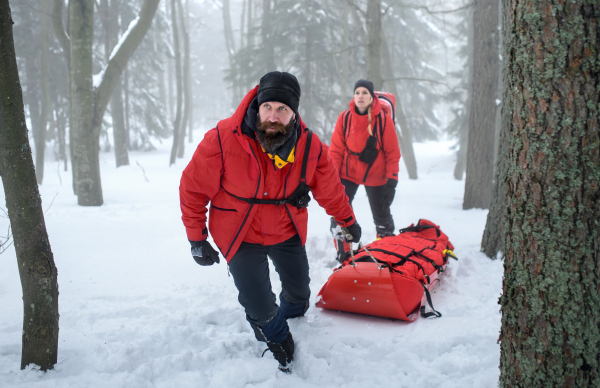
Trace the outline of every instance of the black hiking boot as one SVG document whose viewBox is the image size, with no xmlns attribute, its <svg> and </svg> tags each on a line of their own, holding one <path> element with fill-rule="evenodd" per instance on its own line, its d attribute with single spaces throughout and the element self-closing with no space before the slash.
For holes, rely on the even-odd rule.
<svg viewBox="0 0 600 388">
<path fill-rule="evenodd" d="M 272 352 L 274 357 L 279 363 L 279 370 L 286 373 L 291 373 L 290 364 L 293 359 L 295 345 L 293 339 L 291 331 L 283 343 L 267 342 L 268 349 Z"/>
</svg>

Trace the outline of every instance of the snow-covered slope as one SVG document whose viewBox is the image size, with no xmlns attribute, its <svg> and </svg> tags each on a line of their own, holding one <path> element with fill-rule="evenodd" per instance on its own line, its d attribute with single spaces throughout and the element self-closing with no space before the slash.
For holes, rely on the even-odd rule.
<svg viewBox="0 0 600 388">
<path fill-rule="evenodd" d="M 70 172 L 63 172 L 56 161 L 48 160 L 41 192 L 49 236 L 59 276 L 60 339 L 58 365 L 46 374 L 30 368 L 20 372 L 22 297 L 14 248 L 0 256 L 0 387 L 430 387 L 495 387 L 498 379 L 500 314 L 497 301 L 501 291 L 502 262 L 489 260 L 478 251 L 487 211 L 480 210 L 462 211 L 464 181 L 453 180 L 454 159 L 448 142 L 415 144 L 420 179 L 409 181 L 403 164 L 393 211 L 397 229 L 426 218 L 438 223 L 454 245 L 459 261 L 450 263 L 450 272 L 433 298 L 434 305 L 444 316 L 437 319 L 418 319 L 414 323 L 322 310 L 312 304 L 305 317 L 289 321 L 298 346 L 291 376 L 278 371 L 276 362 L 269 353 L 261 357 L 265 345 L 256 341 L 237 301 L 236 289 L 224 263 L 204 268 L 194 263 L 180 218 L 178 195 L 179 177 L 193 151 L 188 143 L 187 156 L 169 169 L 169 145 L 161 145 L 156 152 L 130 154 L 131 165 L 115 169 L 113 154 L 100 154 L 105 205 L 97 208 L 78 207 L 72 191 Z M 329 231 L 329 218 L 314 200 L 310 205 L 308 251 L 313 301 L 335 265 L 334 250 Z M 375 232 L 364 188 L 360 188 L 353 205 L 363 229 L 363 242 L 373 241 Z M 281 289 L 274 269 L 271 273 L 276 294 Z M 0 217 L 0 231 L 8 229 L 8 219 Z M 4 194 L 0 191 L 0 203 L 4 207 Z"/>
</svg>

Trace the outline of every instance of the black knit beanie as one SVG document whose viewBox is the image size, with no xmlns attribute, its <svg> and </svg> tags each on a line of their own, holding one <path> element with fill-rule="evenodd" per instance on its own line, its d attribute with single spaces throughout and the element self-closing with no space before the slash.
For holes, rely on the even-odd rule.
<svg viewBox="0 0 600 388">
<path fill-rule="evenodd" d="M 297 113 L 298 109 L 301 92 L 299 83 L 295 76 L 286 72 L 273 71 L 266 74 L 260 79 L 257 95 L 257 99 L 259 106 L 263 103 L 269 101 L 275 101 L 285 104 L 291 108 L 293 112 Z"/>
<path fill-rule="evenodd" d="M 354 90 L 355 92 L 358 87 L 365 87 L 369 92 L 374 99 L 374 86 L 372 82 L 367 80 L 361 79 L 356 82 L 354 88 Z"/>
</svg>

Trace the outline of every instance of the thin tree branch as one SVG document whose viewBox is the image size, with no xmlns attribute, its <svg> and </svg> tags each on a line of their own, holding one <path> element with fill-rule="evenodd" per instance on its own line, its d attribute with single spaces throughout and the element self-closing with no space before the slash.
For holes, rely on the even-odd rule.
<svg viewBox="0 0 600 388">
<path fill-rule="evenodd" d="M 95 108 L 98 118 L 102 118 L 106 109 L 114 88 L 122 72 L 126 66 L 128 61 L 135 51 L 145 36 L 153 21 L 160 0 L 145 0 L 139 12 L 137 19 L 133 21 L 134 25 L 129 28 L 125 36 L 123 36 L 120 46 L 114 48 L 118 51 L 113 51 L 106 66 L 103 71 L 102 80 L 95 91 L 96 97 L 96 106 Z"/>
</svg>

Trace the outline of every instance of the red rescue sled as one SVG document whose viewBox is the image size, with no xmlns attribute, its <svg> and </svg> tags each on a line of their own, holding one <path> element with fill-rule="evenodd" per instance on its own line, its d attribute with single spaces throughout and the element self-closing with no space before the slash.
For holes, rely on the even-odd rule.
<svg viewBox="0 0 600 388">
<path fill-rule="evenodd" d="M 398 235 L 385 237 L 365 246 L 359 245 L 359 249 L 353 252 L 353 256 L 335 270 L 318 294 L 317 307 L 328 309 L 413 321 L 421 314 L 426 317 L 442 315 L 432 307 L 430 295 L 438 286 L 445 272 L 450 257 L 456 258 L 452 252 L 454 248 L 440 228 L 430 221 L 422 219 L 416 224 L 400 230 Z M 425 312 L 426 303 L 431 307 L 432 312 Z"/>
</svg>

